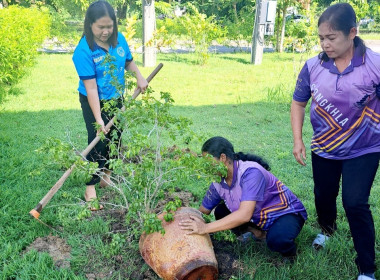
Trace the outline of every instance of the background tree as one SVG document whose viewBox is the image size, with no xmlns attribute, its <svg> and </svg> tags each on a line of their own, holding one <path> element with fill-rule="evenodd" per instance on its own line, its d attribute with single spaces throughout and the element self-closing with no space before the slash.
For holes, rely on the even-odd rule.
<svg viewBox="0 0 380 280">
<path fill-rule="evenodd" d="M 276 21 L 277 25 L 276 38 L 277 38 L 276 49 L 279 53 L 283 52 L 284 40 L 285 35 L 286 17 L 287 9 L 293 5 L 297 5 L 299 1 L 293 0 L 281 0 L 277 2 L 277 17 Z"/>
<path fill-rule="evenodd" d="M 349 2 L 347 3 L 351 4 L 355 11 L 357 17 L 357 21 L 358 23 L 360 19 L 365 18 L 369 11 L 369 6 L 367 0 L 352 0 L 350 1 L 344 1 L 345 2 Z M 337 2 L 333 2 L 331 3 L 335 3 Z M 340 2 L 344 2 L 342 1 L 340 1 Z"/>
</svg>

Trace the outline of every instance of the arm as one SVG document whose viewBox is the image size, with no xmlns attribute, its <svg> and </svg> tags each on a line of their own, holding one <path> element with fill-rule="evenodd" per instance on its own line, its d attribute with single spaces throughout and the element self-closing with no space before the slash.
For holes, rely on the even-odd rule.
<svg viewBox="0 0 380 280">
<path fill-rule="evenodd" d="M 179 223 L 181 229 L 190 231 L 188 234 L 203 234 L 215 232 L 225 230 L 231 229 L 243 224 L 249 222 L 252 217 L 256 205 L 256 201 L 244 201 L 241 202 L 238 210 L 228 215 L 221 219 L 207 224 L 199 218 L 194 216 L 190 216 L 189 219 L 184 220 Z M 201 209 L 204 206 L 201 206 L 200 209 L 202 213 L 204 213 Z"/>
<path fill-rule="evenodd" d="M 211 210 L 210 210 L 206 208 L 202 205 L 201 205 L 198 210 L 202 213 L 208 215 L 211 213 Z"/>
<path fill-rule="evenodd" d="M 133 60 L 131 61 L 126 63 L 126 69 L 135 73 L 137 82 L 137 87 L 142 91 L 140 92 L 144 92 L 148 86 L 148 83 L 144 77 L 143 77 L 134 61 Z"/>
<path fill-rule="evenodd" d="M 291 124 L 292 128 L 294 145 L 293 148 L 293 154 L 297 162 L 301 164 L 302 165 L 306 165 L 304 161 L 306 158 L 306 151 L 305 146 L 302 139 L 302 129 L 304 121 L 305 113 L 305 108 L 307 104 L 307 102 L 300 102 L 293 100 L 291 106 Z"/>
<path fill-rule="evenodd" d="M 93 114 L 96 121 L 96 123 L 100 125 L 100 129 L 98 133 L 101 131 L 105 134 L 109 133 L 106 131 L 104 122 L 101 116 L 100 102 L 99 99 L 96 81 L 95 77 L 94 79 L 84 80 L 83 81 L 87 94 L 87 98 Z"/>
</svg>

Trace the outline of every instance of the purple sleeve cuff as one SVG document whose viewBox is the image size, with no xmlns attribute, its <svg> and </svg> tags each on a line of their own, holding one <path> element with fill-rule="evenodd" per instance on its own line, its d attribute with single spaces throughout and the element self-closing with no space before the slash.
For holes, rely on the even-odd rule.
<svg viewBox="0 0 380 280">
<path fill-rule="evenodd" d="M 297 81 L 295 90 L 293 96 L 293 100 L 300 102 L 305 102 L 309 100 L 311 96 L 310 81 L 310 75 L 308 69 L 307 64 L 306 62 L 299 74 Z"/>
<path fill-rule="evenodd" d="M 203 207 L 209 210 L 211 210 L 215 208 L 220 202 L 222 200 L 213 183 L 212 183 L 209 188 L 206 194 L 203 199 L 202 204 Z"/>
</svg>

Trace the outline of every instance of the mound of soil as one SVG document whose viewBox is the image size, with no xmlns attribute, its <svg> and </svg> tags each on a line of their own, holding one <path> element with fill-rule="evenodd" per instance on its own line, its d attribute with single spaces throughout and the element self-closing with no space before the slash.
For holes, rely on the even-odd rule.
<svg viewBox="0 0 380 280">
<path fill-rule="evenodd" d="M 28 252 L 33 249 L 39 252 L 45 252 L 49 254 L 52 258 L 56 267 L 59 268 L 70 268 L 70 263 L 69 258 L 70 260 L 71 247 L 67 244 L 65 240 L 60 238 L 56 236 L 49 235 L 49 236 L 37 238 L 33 243 L 26 248 L 25 252 Z"/>
<path fill-rule="evenodd" d="M 190 203 L 193 202 L 194 198 L 191 192 L 182 191 L 179 189 L 177 189 L 176 192 L 169 194 L 171 193 L 166 193 L 164 199 L 160 200 L 158 204 L 155 209 L 155 213 L 162 213 L 165 206 L 169 201 L 174 201 L 177 196 L 182 202 L 182 206 L 185 207 L 190 207 Z"/>
</svg>

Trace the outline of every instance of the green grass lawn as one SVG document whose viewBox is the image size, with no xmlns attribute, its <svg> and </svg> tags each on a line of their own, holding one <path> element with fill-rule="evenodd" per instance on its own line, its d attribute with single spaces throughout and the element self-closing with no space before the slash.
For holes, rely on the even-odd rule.
<svg viewBox="0 0 380 280">
<path fill-rule="evenodd" d="M 42 212 L 41 220 L 50 227 L 31 219 L 28 213 L 65 172 L 35 151 L 50 137 L 55 137 L 83 149 L 87 143 L 85 127 L 76 90 L 78 81 L 70 54 L 38 56 L 37 64 L 30 72 L 12 91 L 0 108 L 0 163 L 3 168 L 0 177 L 0 279 L 85 279 L 90 277 L 93 270 L 105 272 L 98 277 L 106 279 L 136 279 L 134 275 L 147 273 L 148 267 L 141 264 L 137 240 L 131 240 L 123 245 L 122 262 L 109 257 L 110 239 L 113 233 L 110 225 L 112 218 L 94 213 L 89 219 L 77 220 L 78 209 L 77 205 L 83 198 L 84 186 L 70 177 Z M 292 156 L 292 137 L 289 113 L 292 92 L 298 72 L 307 56 L 299 54 L 273 54 L 265 53 L 262 65 L 256 66 L 249 64 L 250 54 L 224 54 L 212 55 L 207 66 L 194 65 L 194 57 L 190 54 L 160 54 L 157 62 L 163 62 L 165 66 L 151 83 L 155 91 L 166 91 L 171 93 L 176 103 L 172 113 L 190 118 L 195 132 L 209 136 L 221 135 L 231 140 L 236 151 L 253 152 L 264 157 L 270 163 L 273 173 L 289 187 L 303 202 L 308 211 L 309 219 L 297 240 L 299 247 L 299 256 L 293 265 L 280 263 L 280 257 L 259 244 L 241 245 L 237 244 L 235 248 L 243 267 L 232 279 L 251 279 L 248 272 L 256 271 L 256 279 L 278 280 L 283 279 L 354 279 L 357 273 L 354 263 L 355 253 L 343 209 L 339 200 L 338 223 L 339 229 L 327 250 L 316 253 L 311 249 L 311 242 L 319 231 L 316 221 L 313 199 L 313 187 L 309 149 L 306 168 L 298 165 Z M 62 237 L 71 248 L 70 268 L 56 269 L 49 255 L 25 250 L 36 238 L 50 235 Z M 380 236 L 379 180 L 376 178 L 370 201 L 375 222 L 377 236 Z M 305 123 L 305 143 L 310 143 L 311 129 L 307 116 Z M 108 197 L 112 203 L 112 196 L 106 188 L 98 191 L 98 197 Z M 191 192 L 201 193 L 209 187 L 200 185 L 199 189 L 187 189 Z M 190 145 L 191 150 L 200 151 L 199 143 Z M 145 76 L 153 69 L 139 67 Z"/>
<path fill-rule="evenodd" d="M 365 33 L 363 32 L 359 34 L 360 37 L 365 40 L 380 40 L 380 33 L 375 32 Z"/>
</svg>

